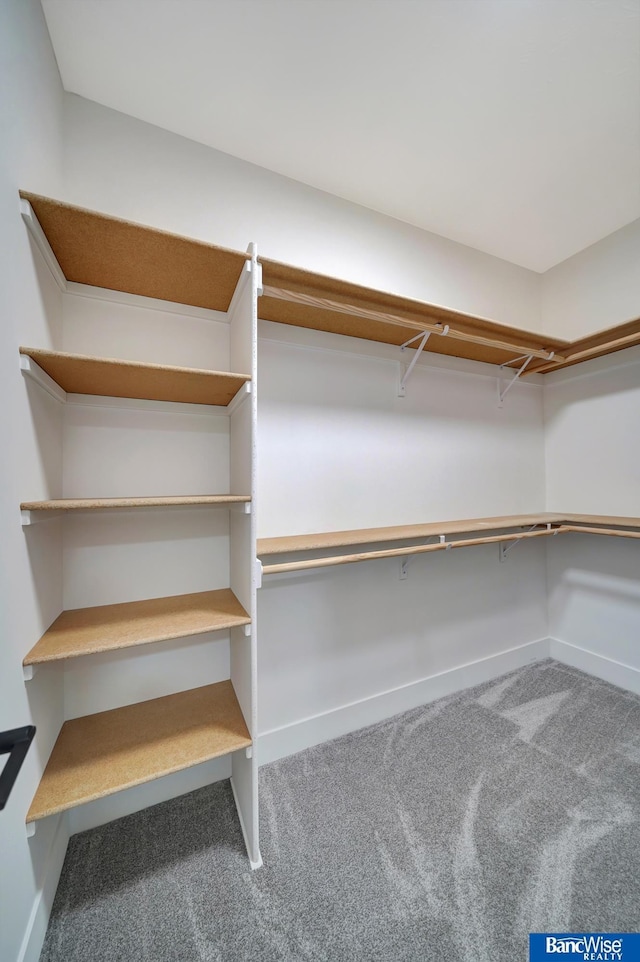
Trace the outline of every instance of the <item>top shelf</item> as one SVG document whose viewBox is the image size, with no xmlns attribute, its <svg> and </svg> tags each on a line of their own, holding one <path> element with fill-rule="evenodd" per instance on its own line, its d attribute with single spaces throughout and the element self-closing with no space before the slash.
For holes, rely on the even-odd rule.
<svg viewBox="0 0 640 962">
<path fill-rule="evenodd" d="M 228 309 L 248 255 L 138 224 L 24 191 L 20 191 L 20 198 L 29 202 L 65 277 L 68 281 L 224 312 Z"/>
<path fill-rule="evenodd" d="M 426 303 L 374 290 L 262 258 L 264 293 L 260 300 L 259 312 L 262 319 L 401 346 L 420 331 L 433 334 L 423 348 L 425 352 L 447 355 L 500 365 L 532 356 L 524 375 L 549 372 L 640 344 L 640 317 L 573 342 L 502 325 L 490 320 Z"/>
<path fill-rule="evenodd" d="M 423 351 L 501 365 L 532 356 L 524 375 L 549 372 L 640 344 L 640 317 L 573 342 L 496 323 L 492 320 L 376 290 L 262 258 L 264 292 L 258 304 L 261 319 L 400 346 L 424 330 L 432 333 Z M 85 209 L 21 190 L 22 201 L 28 202 L 67 280 L 94 286 L 224 312 L 228 309 L 248 255 Z"/>
</svg>

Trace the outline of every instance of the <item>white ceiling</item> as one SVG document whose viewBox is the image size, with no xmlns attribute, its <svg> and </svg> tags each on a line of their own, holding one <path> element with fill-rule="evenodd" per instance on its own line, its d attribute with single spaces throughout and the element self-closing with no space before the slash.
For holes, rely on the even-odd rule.
<svg viewBox="0 0 640 962">
<path fill-rule="evenodd" d="M 42 0 L 65 89 L 300 181 L 540 272 L 640 217 L 640 0 Z"/>
</svg>

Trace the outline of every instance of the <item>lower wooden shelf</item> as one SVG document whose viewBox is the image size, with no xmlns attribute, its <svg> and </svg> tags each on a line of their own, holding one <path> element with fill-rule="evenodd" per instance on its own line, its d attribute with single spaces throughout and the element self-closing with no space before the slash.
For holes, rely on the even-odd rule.
<svg viewBox="0 0 640 962">
<path fill-rule="evenodd" d="M 231 682 L 227 680 L 195 689 L 67 721 L 63 725 L 26 818 L 29 823 L 97 799 L 250 746 L 251 739 Z"/>
<path fill-rule="evenodd" d="M 230 588 L 209 591 L 63 611 L 22 661 L 25 666 L 42 664 L 85 655 L 131 647 L 249 624 L 251 619 Z"/>
</svg>

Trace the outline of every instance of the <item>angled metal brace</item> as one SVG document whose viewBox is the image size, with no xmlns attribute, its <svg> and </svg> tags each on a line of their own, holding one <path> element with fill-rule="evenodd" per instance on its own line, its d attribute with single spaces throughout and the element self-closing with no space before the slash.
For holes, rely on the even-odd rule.
<svg viewBox="0 0 640 962">
<path fill-rule="evenodd" d="M 419 358 L 427 343 L 432 332 L 425 331 L 414 336 L 400 346 L 403 352 L 416 341 L 421 340 L 417 348 L 414 356 L 409 366 L 401 378 L 398 391 L 398 396 L 403 398 L 406 394 L 406 385 L 411 374 Z M 445 325 L 441 332 L 435 332 L 442 336 L 446 336 L 449 331 L 449 325 Z"/>
<path fill-rule="evenodd" d="M 406 555 L 401 559 L 400 568 L 399 580 L 406 580 L 408 575 L 408 569 L 411 562 L 415 559 L 416 555 Z M 435 537 L 439 538 L 440 543 L 445 543 L 445 538 L 444 534 L 439 536 L 433 536 L 427 540 L 424 544 L 429 544 Z"/>
<path fill-rule="evenodd" d="M 513 385 L 523 373 L 531 361 L 534 359 L 535 355 L 529 354 L 524 354 L 500 365 L 497 381 L 498 406 L 502 409 L 504 399 Z M 521 361 L 524 362 L 503 390 L 502 389 L 501 376 L 503 369 Z M 547 360 L 552 360 L 554 356 L 554 351 L 549 352 Z"/>
<path fill-rule="evenodd" d="M 505 542 L 500 542 L 498 546 L 499 548 L 499 559 L 500 563 L 504 563 L 507 555 L 523 538 L 519 538 L 512 541 L 507 545 Z M 527 529 L 527 533 L 533 531 L 542 527 L 538 524 L 533 525 Z M 551 531 L 552 527 L 551 523 L 547 523 L 546 526 L 547 530 Z"/>
</svg>

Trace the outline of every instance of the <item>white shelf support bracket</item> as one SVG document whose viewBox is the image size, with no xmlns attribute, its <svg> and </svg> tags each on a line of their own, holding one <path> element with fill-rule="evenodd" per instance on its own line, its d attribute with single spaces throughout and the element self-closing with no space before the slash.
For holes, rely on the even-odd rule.
<svg viewBox="0 0 640 962">
<path fill-rule="evenodd" d="M 243 627 L 245 637 L 250 637 L 252 632 L 252 625 L 250 624 L 245 624 Z"/>
<path fill-rule="evenodd" d="M 507 555 L 515 546 L 519 544 L 522 538 L 518 538 L 507 543 L 505 542 L 500 542 L 498 546 L 499 548 L 499 562 L 504 563 Z M 526 530 L 527 532 L 531 532 L 540 528 L 540 525 L 535 524 Z M 551 531 L 552 527 L 549 522 L 546 526 L 547 530 Z"/>
<path fill-rule="evenodd" d="M 56 400 L 63 403 L 67 401 L 67 392 L 62 389 L 29 355 L 20 354 L 20 368 L 23 375 L 33 380 L 52 397 Z"/>
<path fill-rule="evenodd" d="M 256 574 L 255 578 L 256 582 L 256 588 L 259 589 L 262 587 L 263 579 L 263 567 L 262 563 L 260 559 L 256 559 L 255 564 Z"/>
<path fill-rule="evenodd" d="M 21 216 L 27 227 L 33 239 L 41 253 L 58 286 L 62 292 L 67 291 L 67 280 L 51 247 L 48 240 L 45 235 L 29 201 L 20 198 L 20 210 Z"/>
<path fill-rule="evenodd" d="M 251 381 L 246 381 L 241 387 L 229 403 L 226 409 L 227 413 L 231 416 L 252 393 L 252 385 Z"/>
<path fill-rule="evenodd" d="M 406 385 L 411 374 L 417 362 L 429 339 L 431 332 L 424 332 L 413 337 L 401 345 L 401 351 L 404 351 L 415 342 L 419 340 L 420 342 L 416 349 L 414 356 L 405 372 L 401 377 L 398 390 L 398 397 L 406 397 Z"/>
<path fill-rule="evenodd" d="M 500 365 L 497 380 L 498 407 L 502 409 L 504 400 L 508 392 L 525 370 L 535 355 L 523 355 L 510 361 Z M 520 367 L 503 390 L 502 386 L 502 371 L 510 365 L 522 361 L 523 361 Z"/>
<path fill-rule="evenodd" d="M 399 580 L 406 580 L 408 576 L 408 570 L 409 566 L 415 559 L 417 555 L 411 554 L 401 557 Z M 439 537 L 440 543 L 444 543 L 444 535 L 432 537 Z M 433 538 L 429 538 L 425 543 L 426 546 L 432 542 Z"/>
<path fill-rule="evenodd" d="M 32 680 L 37 670 L 37 665 L 30 664 L 28 665 L 23 665 L 23 678 L 25 682 Z"/>
<path fill-rule="evenodd" d="M 245 755 L 247 759 L 251 759 L 253 755 L 253 750 L 252 746 L 248 746 L 245 750 Z"/>
<path fill-rule="evenodd" d="M 26 823 L 26 834 L 27 838 L 31 838 L 36 834 L 36 830 L 37 822 L 34 821 Z"/>
<path fill-rule="evenodd" d="M 64 516 L 64 511 L 50 510 L 46 510 L 34 511 L 21 509 L 21 526 L 26 527 L 41 522 L 56 519 Z"/>
<path fill-rule="evenodd" d="M 502 409 L 504 399 L 511 388 L 526 369 L 536 355 L 524 354 L 500 365 L 497 380 L 498 407 Z M 503 369 L 521 361 L 523 362 L 503 391 L 502 386 L 502 373 Z M 546 360 L 551 361 L 554 357 L 555 351 L 549 351 Z"/>
</svg>

